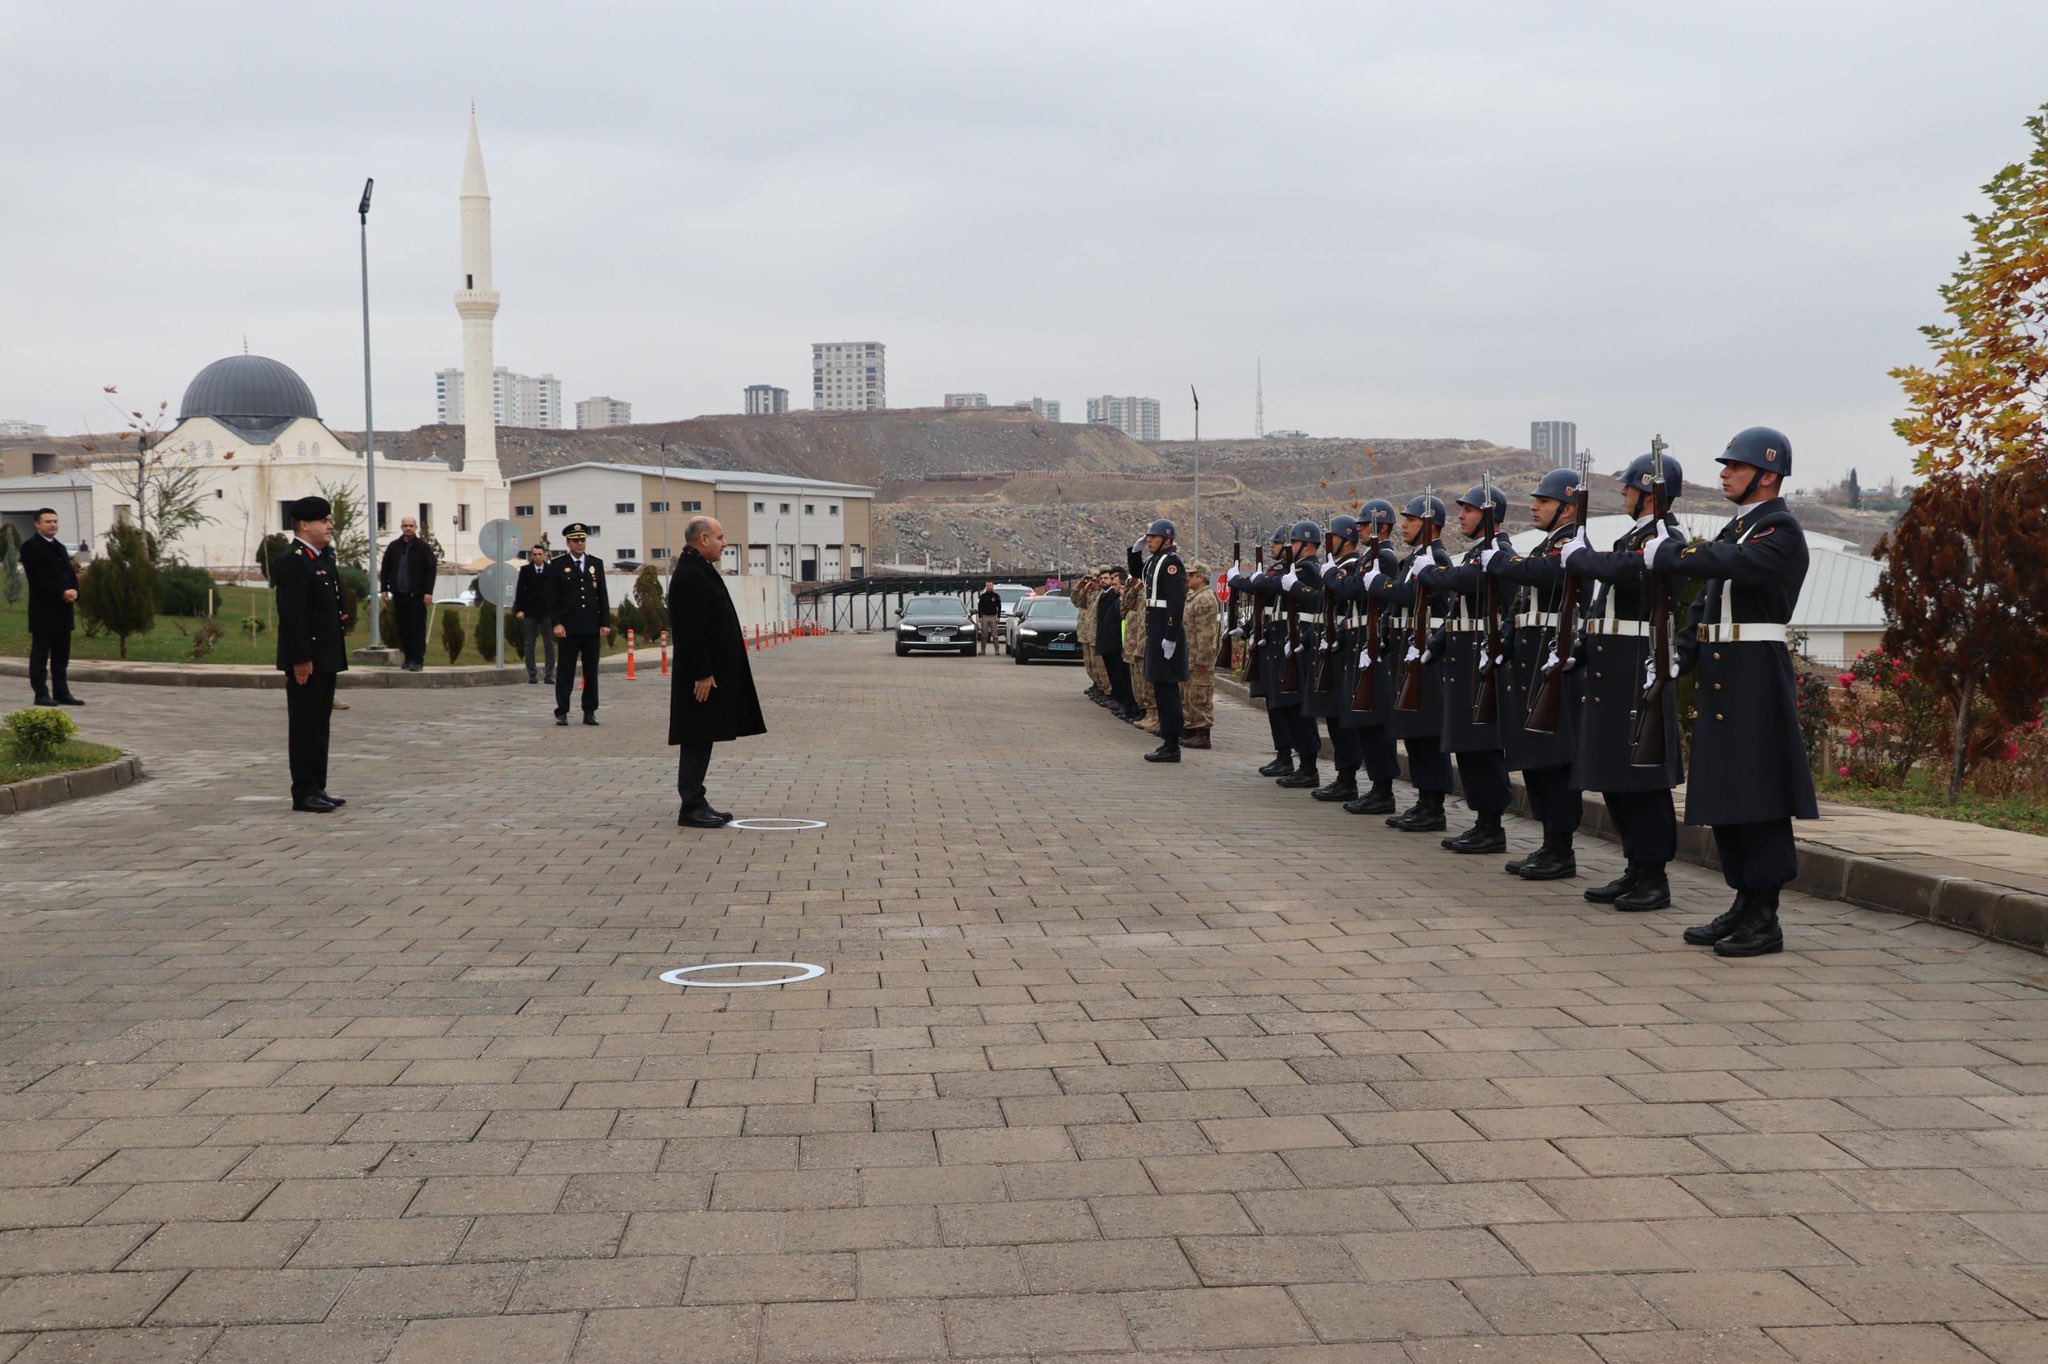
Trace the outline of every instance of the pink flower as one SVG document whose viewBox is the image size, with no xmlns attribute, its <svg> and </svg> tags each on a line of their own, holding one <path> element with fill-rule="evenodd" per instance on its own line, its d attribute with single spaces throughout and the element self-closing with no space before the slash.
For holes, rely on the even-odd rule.
<svg viewBox="0 0 2048 1364">
<path fill-rule="evenodd" d="M 1838 768 L 1838 775 L 1845 778 L 1849 776 L 1849 768 L 1846 766 L 1842 766 Z"/>
<path fill-rule="evenodd" d="M 1850 689 L 1853 685 L 1855 680 L 1853 675 L 1849 673 L 1838 674 L 1838 680 L 1844 689 Z"/>
<path fill-rule="evenodd" d="M 2020 755 L 2020 749 L 2018 743 L 2008 743 L 2002 755 L 2003 760 L 2009 762 L 2016 761 Z"/>
<path fill-rule="evenodd" d="M 1860 745 L 1860 734 L 1856 731 L 1850 731 L 1847 736 L 1847 741 L 1850 746 L 1854 747 Z"/>
</svg>

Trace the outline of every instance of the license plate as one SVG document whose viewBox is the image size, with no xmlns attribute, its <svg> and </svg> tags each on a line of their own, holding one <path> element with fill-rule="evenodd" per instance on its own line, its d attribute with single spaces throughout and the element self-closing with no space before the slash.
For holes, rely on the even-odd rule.
<svg viewBox="0 0 2048 1364">
<path fill-rule="evenodd" d="M 1066 642 L 1055 642 L 1048 646 L 1049 651 L 1074 651 L 1077 647 L 1076 643 Z"/>
<path fill-rule="evenodd" d="M 952 637 L 951 632 L 945 631 L 928 631 L 925 635 L 926 641 L 949 641 Z"/>
</svg>

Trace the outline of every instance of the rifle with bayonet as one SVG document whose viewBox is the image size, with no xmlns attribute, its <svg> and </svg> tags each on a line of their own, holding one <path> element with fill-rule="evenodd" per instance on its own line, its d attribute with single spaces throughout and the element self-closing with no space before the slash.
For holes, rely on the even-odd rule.
<svg viewBox="0 0 2048 1364">
<path fill-rule="evenodd" d="M 1437 530 L 1433 517 L 1425 514 L 1410 561 L 1409 581 L 1414 585 L 1413 627 L 1408 647 L 1418 653 L 1428 648 L 1432 625 L 1430 594 L 1428 589 L 1419 579 L 1419 570 L 1430 563 L 1429 550 L 1436 540 Z M 1423 666 L 1419 658 L 1409 663 L 1404 656 L 1402 685 L 1395 704 L 1395 710 L 1408 713 L 1420 711 Z M 1430 510 L 1425 502 L 1425 513 Z"/>
<path fill-rule="evenodd" d="M 1554 734 L 1559 721 L 1566 675 L 1576 656 L 1578 617 L 1583 580 L 1566 572 L 1560 591 L 1558 616 L 1550 660 L 1542 664 L 1540 685 L 1531 703 L 1524 727 L 1527 731 L 1542 734 Z M 1586 452 L 1580 459 L 1580 481 L 1574 498 L 1576 534 L 1583 534 L 1589 512 L 1590 487 L 1589 482 L 1590 462 Z"/>
<path fill-rule="evenodd" d="M 1651 638 L 1649 653 L 1653 671 L 1638 699 L 1630 762 L 1633 767 L 1662 767 L 1666 761 L 1666 735 L 1663 720 L 1663 705 L 1671 667 L 1673 601 L 1668 574 L 1649 572 L 1651 595 L 1649 626 Z M 1647 496 L 1651 514 L 1660 522 L 1668 510 L 1663 457 L 1666 446 L 1659 433 L 1652 441 L 1653 485 Z"/>
<path fill-rule="evenodd" d="M 1351 707 L 1355 712 L 1371 712 L 1377 709 L 1376 669 L 1372 664 L 1382 651 L 1381 630 L 1382 601 L 1368 592 L 1360 641 L 1362 655 L 1358 681 L 1354 691 Z M 1380 535 L 1367 541 L 1361 553 L 1359 568 L 1361 574 L 1367 573 L 1378 564 L 1378 556 L 1392 528 L 1388 525 Z"/>
<path fill-rule="evenodd" d="M 1317 696 L 1333 695 L 1336 688 L 1338 649 L 1336 599 L 1332 584 L 1326 583 L 1323 588 L 1322 630 L 1313 690 Z"/>
<path fill-rule="evenodd" d="M 1246 651 L 1245 680 L 1248 686 L 1259 680 L 1260 648 L 1266 626 L 1264 600 L 1253 594 L 1245 637 Z M 1254 577 L 1263 574 L 1263 546 L 1254 546 Z M 1233 591 L 1233 603 L 1238 594 Z"/>
<path fill-rule="evenodd" d="M 1239 622 L 1239 591 L 1227 589 L 1229 597 L 1227 625 L 1221 636 L 1215 666 L 1218 671 L 1227 671 L 1233 666 L 1233 650 Z M 1241 555 L 1241 543 L 1234 540 L 1231 561 L 1233 567 L 1238 563 Z"/>
<path fill-rule="evenodd" d="M 1472 718 L 1475 725 L 1491 725 L 1498 723 L 1498 689 L 1494 672 L 1500 655 L 1501 604 L 1495 578 L 1485 571 L 1484 562 L 1479 563 L 1480 601 L 1484 627 L 1479 654 L 1475 660 L 1475 690 Z M 1491 545 L 1498 532 L 1498 524 L 1494 509 L 1495 491 L 1491 483 L 1489 470 L 1484 489 L 1486 505 L 1483 515 L 1481 545 Z"/>
<path fill-rule="evenodd" d="M 1286 599 L 1286 633 L 1284 661 L 1280 691 L 1284 695 L 1298 693 L 1301 688 L 1299 660 L 1299 611 L 1292 594 L 1283 584 L 1283 594 Z M 1297 555 L 1294 545 L 1290 544 L 1282 550 L 1291 571 Z"/>
</svg>

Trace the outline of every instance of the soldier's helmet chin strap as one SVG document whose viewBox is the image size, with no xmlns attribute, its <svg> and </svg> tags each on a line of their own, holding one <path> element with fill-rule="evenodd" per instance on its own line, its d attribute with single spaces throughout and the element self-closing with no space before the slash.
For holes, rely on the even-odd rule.
<svg viewBox="0 0 2048 1364">
<path fill-rule="evenodd" d="M 1767 471 L 1757 466 L 1751 466 L 1752 472 L 1747 484 L 1739 495 L 1729 499 L 1739 505 L 1746 505 L 1756 490 L 1761 479 Z"/>
</svg>

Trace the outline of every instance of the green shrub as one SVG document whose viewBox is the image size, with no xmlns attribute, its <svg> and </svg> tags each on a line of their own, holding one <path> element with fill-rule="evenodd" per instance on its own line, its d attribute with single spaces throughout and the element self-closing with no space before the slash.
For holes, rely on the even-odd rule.
<svg viewBox="0 0 2048 1364">
<path fill-rule="evenodd" d="M 637 628 L 643 635 L 656 636 L 669 625 L 664 588 L 658 568 L 650 562 L 637 573 L 632 590 L 632 595 L 639 621 Z"/>
<path fill-rule="evenodd" d="M 77 606 L 81 614 L 118 637 L 120 658 L 127 658 L 127 640 L 133 635 L 146 633 L 153 627 L 156 613 L 156 581 L 159 575 L 143 533 L 134 525 L 118 525 L 106 535 L 106 555 L 93 561 L 81 576 Z"/>
<path fill-rule="evenodd" d="M 215 582 L 205 570 L 190 565 L 176 565 L 162 567 L 157 574 L 155 593 L 156 613 L 166 616 L 203 616 L 211 614 Z"/>
<path fill-rule="evenodd" d="M 68 714 L 54 707 L 36 707 L 15 712 L 5 717 L 5 724 L 12 737 L 15 753 L 21 760 L 34 761 L 52 756 L 77 733 L 77 726 Z"/>
<path fill-rule="evenodd" d="M 480 600 L 475 625 L 475 650 L 487 664 L 496 660 L 496 640 L 498 609 L 490 600 Z"/>
<path fill-rule="evenodd" d="M 508 661 L 523 656 L 527 622 L 509 613 L 505 617 L 505 636 Z"/>
<path fill-rule="evenodd" d="M 281 532 L 273 532 L 262 539 L 257 550 L 257 569 L 266 582 L 272 581 L 272 567 L 291 551 L 292 539 Z"/>
<path fill-rule="evenodd" d="M 450 664 L 454 665 L 461 654 L 466 639 L 459 610 L 453 606 L 444 609 L 441 620 L 442 628 L 441 633 L 442 643 Z"/>
<path fill-rule="evenodd" d="M 383 647 L 397 649 L 401 647 L 401 638 L 398 621 L 393 604 L 387 600 L 380 603 L 380 618 L 379 622 L 380 642 Z"/>
<path fill-rule="evenodd" d="M 629 630 L 637 633 L 644 633 L 639 609 L 632 600 L 628 599 L 621 602 L 616 610 L 613 629 L 615 637 L 623 637 Z"/>
</svg>

